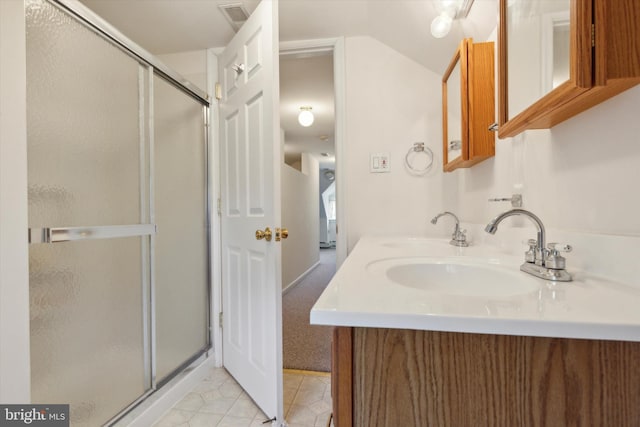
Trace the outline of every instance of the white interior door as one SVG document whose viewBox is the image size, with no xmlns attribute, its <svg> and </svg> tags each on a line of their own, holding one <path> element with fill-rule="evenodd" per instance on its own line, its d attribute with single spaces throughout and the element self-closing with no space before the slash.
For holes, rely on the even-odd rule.
<svg viewBox="0 0 640 427">
<path fill-rule="evenodd" d="M 222 99 L 220 105 L 221 192 L 222 200 L 221 217 L 223 317 L 223 364 L 269 418 L 275 417 L 282 424 L 282 321 L 281 306 L 280 245 L 275 238 L 275 228 L 280 226 L 280 144 L 279 137 L 278 0 L 263 0 L 219 58 L 219 75 L 222 87 Z M 274 235 L 270 241 L 256 239 L 256 230 L 273 229 Z"/>
</svg>

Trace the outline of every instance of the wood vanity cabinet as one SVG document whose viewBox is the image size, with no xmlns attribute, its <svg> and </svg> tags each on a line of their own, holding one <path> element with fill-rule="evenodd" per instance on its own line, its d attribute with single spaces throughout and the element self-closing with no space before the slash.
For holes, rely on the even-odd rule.
<svg viewBox="0 0 640 427">
<path fill-rule="evenodd" d="M 334 331 L 332 382 L 335 427 L 509 426 L 563 426 L 640 427 L 640 342 L 553 338 L 388 329 L 338 327 Z"/>
<path fill-rule="evenodd" d="M 495 99 L 494 42 L 474 43 L 470 37 L 462 40 L 442 78 L 443 129 L 443 171 L 449 172 L 459 168 L 466 168 L 495 155 L 495 134 L 488 129 L 495 122 Z M 452 149 L 452 144 L 459 148 Z"/>
<path fill-rule="evenodd" d="M 512 25 L 509 30 L 509 8 L 521 6 L 528 9 L 544 2 L 514 0 L 500 0 L 498 39 L 498 133 L 500 138 L 512 137 L 528 129 L 547 129 L 640 83 L 640 0 L 568 0 L 568 49 L 567 60 L 569 78 L 552 85 L 548 84 L 541 89 L 542 96 L 532 98 L 530 102 L 518 106 L 510 114 L 509 110 L 514 99 L 509 92 L 526 85 L 536 86 L 529 78 L 510 85 L 513 64 L 525 61 L 538 49 L 521 49 L 519 45 L 510 46 L 510 31 L 516 31 L 524 26 Z M 555 61 L 542 52 L 540 61 Z M 542 33 L 542 37 L 529 37 L 536 42 L 549 36 Z M 554 38 L 553 29 L 550 38 Z M 538 69 L 537 74 L 544 73 Z"/>
</svg>

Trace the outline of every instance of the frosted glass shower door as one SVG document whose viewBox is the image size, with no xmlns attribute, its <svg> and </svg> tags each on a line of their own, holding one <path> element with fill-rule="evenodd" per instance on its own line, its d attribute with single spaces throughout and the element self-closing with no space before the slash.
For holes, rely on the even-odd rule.
<svg viewBox="0 0 640 427">
<path fill-rule="evenodd" d="M 28 164 L 30 248 L 31 392 L 33 403 L 70 403 L 72 426 L 101 426 L 151 389 L 151 364 L 148 302 L 150 267 L 149 263 L 150 237 L 154 228 L 149 222 L 149 171 L 144 117 L 148 114 L 144 100 L 149 80 L 147 68 L 49 3 L 31 0 L 26 2 L 27 46 Z"/>
<path fill-rule="evenodd" d="M 155 240 L 155 269 L 156 379 L 160 383 L 185 364 L 208 349 L 208 314 L 209 310 L 208 279 L 208 244 L 206 150 L 202 104 L 157 76 L 154 80 L 154 216 L 153 222 L 159 227 Z"/>
</svg>

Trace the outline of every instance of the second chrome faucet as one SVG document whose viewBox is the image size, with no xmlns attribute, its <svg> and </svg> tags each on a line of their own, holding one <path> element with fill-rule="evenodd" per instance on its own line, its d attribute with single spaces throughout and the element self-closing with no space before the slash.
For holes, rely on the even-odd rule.
<svg viewBox="0 0 640 427">
<path fill-rule="evenodd" d="M 459 225 L 459 221 L 456 215 L 449 211 L 445 211 L 435 216 L 430 222 L 435 225 L 440 217 L 447 215 L 449 215 L 453 217 L 455 221 L 455 226 L 450 243 L 452 245 L 462 247 L 467 247 L 468 243 L 466 240 L 466 230 L 461 230 Z"/>
</svg>

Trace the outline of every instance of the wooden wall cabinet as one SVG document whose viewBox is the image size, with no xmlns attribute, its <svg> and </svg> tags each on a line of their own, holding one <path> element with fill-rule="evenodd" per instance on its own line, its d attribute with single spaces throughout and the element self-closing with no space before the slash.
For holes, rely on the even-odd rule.
<svg viewBox="0 0 640 427">
<path fill-rule="evenodd" d="M 509 9 L 522 5 L 530 11 L 544 2 L 500 0 L 498 40 L 498 83 L 499 91 L 498 133 L 500 138 L 512 137 L 528 129 L 547 129 L 635 85 L 640 83 L 640 2 L 636 0 L 566 0 L 568 20 L 568 79 L 541 90 L 544 95 L 532 99 L 522 110 L 520 104 L 509 113 L 510 104 L 519 102 L 517 97 L 509 93 L 524 85 L 536 85 L 529 79 L 523 79 L 521 85 L 509 81 L 513 78 L 520 77 L 513 68 L 526 61 L 540 46 L 522 49 L 514 43 L 510 46 L 510 38 L 520 41 L 524 39 L 513 32 L 527 26 L 522 24 L 509 26 L 510 18 L 515 14 Z M 542 37 L 528 37 L 533 44 L 550 36 L 542 33 Z M 547 57 L 552 54 L 548 51 L 546 57 L 542 56 L 542 61 L 552 61 Z M 545 2 L 550 6 L 556 2 Z M 535 71 L 540 73 L 543 68 Z"/>
<path fill-rule="evenodd" d="M 466 168 L 495 155 L 495 134 L 488 129 L 495 122 L 495 101 L 494 42 L 474 43 L 471 38 L 462 40 L 443 77 L 442 84 L 443 124 L 443 171 L 449 172 L 459 168 Z"/>
<path fill-rule="evenodd" d="M 640 421 L 640 342 L 554 338 L 389 329 L 338 327 L 333 338 L 340 340 L 334 347 L 332 379 L 335 427 L 400 427 L 457 426 L 585 426 L 638 427 Z"/>
</svg>

